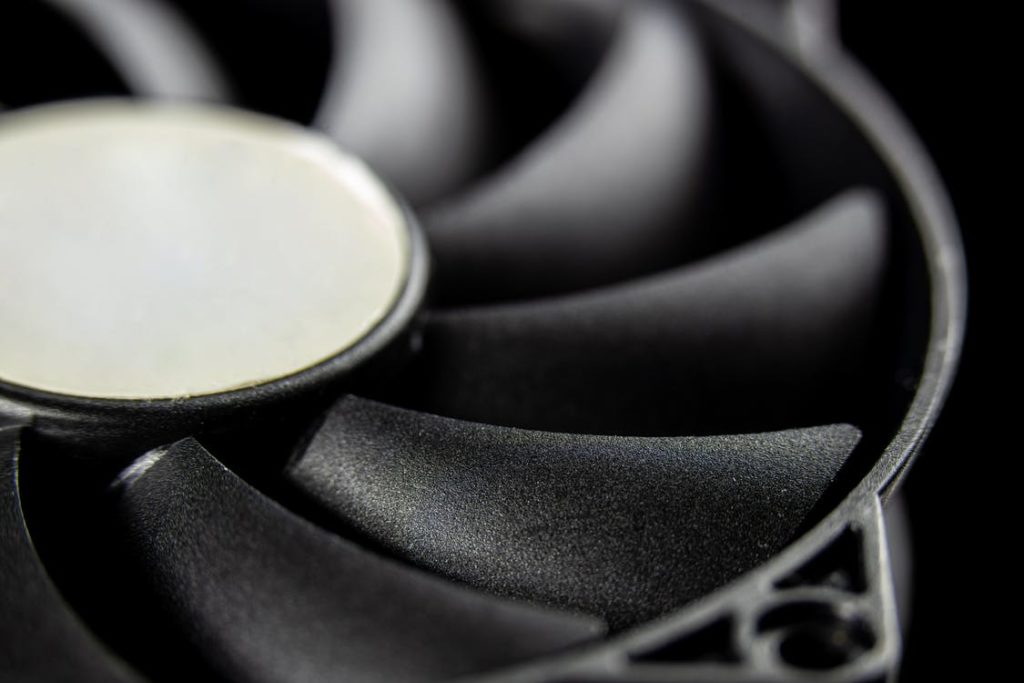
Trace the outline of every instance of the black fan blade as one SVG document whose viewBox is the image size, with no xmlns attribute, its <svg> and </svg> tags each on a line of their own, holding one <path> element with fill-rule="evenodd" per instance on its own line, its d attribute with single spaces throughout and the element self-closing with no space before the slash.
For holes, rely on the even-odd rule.
<svg viewBox="0 0 1024 683">
<path fill-rule="evenodd" d="M 701 595 L 768 559 L 790 540 L 860 438 L 858 429 L 845 425 L 739 436 L 652 438 L 595 436 L 519 430 L 446 419 L 351 397 L 338 401 L 306 451 L 289 463 L 287 478 L 345 526 L 352 526 L 400 556 L 436 572 L 495 592 L 600 614 L 616 627 L 650 619 Z"/>
<path fill-rule="evenodd" d="M 328 85 L 315 122 L 346 147 L 363 158 L 416 205 L 430 201 L 464 183 L 478 170 L 485 150 L 485 116 L 482 84 L 463 27 L 448 0 L 334 0 L 331 5 L 334 16 L 335 54 Z"/>
<path fill-rule="evenodd" d="M 220 675 L 239 681 L 374 681 L 431 680 L 492 668 L 558 650 L 597 634 L 600 628 L 595 620 L 504 601 L 470 591 L 374 555 L 352 543 L 321 530 L 263 496 L 226 469 L 194 440 L 186 440 L 137 460 L 119 479 L 119 514 L 126 526 L 127 552 L 139 560 L 141 573 L 190 642 Z"/>
<path fill-rule="evenodd" d="M 0 110 L 69 98 L 129 94 L 128 86 L 107 57 L 81 30 L 71 19 L 48 4 L 34 0 L 0 1 L 0 64 L 4 65 L 0 70 Z"/>
<path fill-rule="evenodd" d="M 620 0 L 481 0 L 460 3 L 459 8 L 473 29 L 474 43 L 487 81 L 493 139 L 489 168 L 523 149 L 569 109 L 601 64 L 615 33 L 625 3 Z"/>
<path fill-rule="evenodd" d="M 609 434 L 706 434 L 766 430 L 847 420 L 842 408 L 858 383 L 886 260 L 887 242 L 882 203 L 872 192 L 851 190 L 786 229 L 706 261 L 625 284 L 576 295 L 514 304 L 435 312 L 427 318 L 421 355 L 402 382 L 373 396 L 410 407 L 469 420 L 530 428 Z"/>
<path fill-rule="evenodd" d="M 539 55 L 543 62 L 528 61 L 525 65 L 520 59 L 520 66 L 529 66 L 528 73 L 534 80 L 543 75 L 536 73 L 535 68 L 544 62 L 566 86 L 572 82 L 589 77 L 605 52 L 624 10 L 630 3 L 618 0 L 513 0 L 485 0 L 475 3 L 465 4 L 461 7 L 484 39 L 496 39 L 506 47 L 511 47 L 523 57 L 522 50 L 527 50 L 526 59 Z M 509 77 L 501 64 L 496 64 L 501 77 Z M 519 88 L 513 88 L 521 98 L 524 94 Z M 484 45 L 485 54 L 489 45 Z"/>
<path fill-rule="evenodd" d="M 771 165 L 771 185 L 794 213 L 802 213 L 847 187 L 859 184 L 885 185 L 889 183 L 889 172 L 869 145 L 864 144 L 863 131 L 804 73 L 765 41 L 757 39 L 709 3 L 693 3 L 694 14 L 709 43 L 715 46 L 715 67 L 723 85 L 728 83 L 739 98 L 735 104 L 741 114 L 730 126 L 730 132 L 744 136 L 754 131 Z"/>
<path fill-rule="evenodd" d="M 173 0 L 175 7 L 206 42 L 232 85 L 232 93 L 240 106 L 305 123 L 311 120 L 318 106 L 327 77 L 331 53 L 331 37 L 328 6 L 329 0 L 290 0 L 283 2 L 272 0 Z"/>
<path fill-rule="evenodd" d="M 214 59 L 192 29 L 172 7 L 161 0 L 106 0 L 102 3 L 91 0 L 45 0 L 78 23 L 104 52 L 136 95 L 221 101 L 229 99 L 229 88 Z"/>
<path fill-rule="evenodd" d="M 689 220 L 705 187 L 711 119 L 709 81 L 696 36 L 680 7 L 647 0 L 627 3 L 607 56 L 574 106 L 541 137 L 501 168 L 466 191 L 431 209 L 424 216 L 436 261 L 439 296 L 446 302 L 486 301 L 564 291 L 609 282 L 678 262 L 697 221 Z"/>
<path fill-rule="evenodd" d="M 0 681 L 86 681 L 100 683 L 116 683 L 141 680 L 128 667 L 106 650 L 77 619 L 67 606 L 50 580 L 36 553 L 23 516 L 18 481 L 18 428 L 0 426 L 0 576 L 4 577 L 0 589 Z"/>
</svg>

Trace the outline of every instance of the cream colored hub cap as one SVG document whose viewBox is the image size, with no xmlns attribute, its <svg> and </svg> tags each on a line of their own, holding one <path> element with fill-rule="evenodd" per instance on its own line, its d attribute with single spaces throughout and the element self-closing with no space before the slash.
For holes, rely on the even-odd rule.
<svg viewBox="0 0 1024 683">
<path fill-rule="evenodd" d="M 390 194 L 363 165 L 321 137 L 294 126 L 250 114 L 195 105 L 142 104 L 118 101 L 54 106 L 0 116 L 0 380 L 54 393 L 101 398 L 152 399 L 204 395 L 250 386 L 295 374 L 351 347 L 385 317 L 403 288 L 408 270 L 410 243 L 404 214 Z"/>
</svg>

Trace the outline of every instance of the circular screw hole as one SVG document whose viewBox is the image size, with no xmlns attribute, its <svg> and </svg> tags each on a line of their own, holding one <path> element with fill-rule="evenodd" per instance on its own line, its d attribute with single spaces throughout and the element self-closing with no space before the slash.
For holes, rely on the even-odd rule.
<svg viewBox="0 0 1024 683">
<path fill-rule="evenodd" d="M 794 628 L 784 635 L 779 647 L 779 654 L 782 660 L 792 666 L 803 669 L 822 670 L 832 669 L 853 662 L 873 647 L 875 639 L 864 623 L 841 621 L 831 623 L 820 623 Z"/>
<path fill-rule="evenodd" d="M 853 662 L 872 649 L 876 643 L 875 635 L 869 624 L 855 615 L 844 614 L 837 606 L 825 601 L 798 601 L 778 606 L 766 613 L 758 622 L 759 631 L 780 633 L 781 638 L 778 649 L 779 657 L 789 666 L 810 670 L 826 670 L 836 668 Z"/>
</svg>

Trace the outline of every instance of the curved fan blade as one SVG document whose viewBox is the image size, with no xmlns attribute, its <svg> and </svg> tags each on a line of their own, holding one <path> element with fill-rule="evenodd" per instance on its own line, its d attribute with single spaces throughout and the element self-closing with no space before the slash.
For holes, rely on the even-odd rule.
<svg viewBox="0 0 1024 683">
<path fill-rule="evenodd" d="M 478 169 L 484 153 L 484 100 L 481 82 L 462 26 L 448 0 L 333 0 L 335 54 L 327 89 L 315 122 L 330 133 L 343 145 L 363 158 L 415 204 L 430 201 L 464 183 Z"/>
<path fill-rule="evenodd" d="M 86 629 L 68 608 L 48 577 L 36 554 L 23 516 L 18 483 L 18 427 L 0 427 L 0 576 L 4 577 L 0 589 L 0 680 L 123 682 L 140 680 L 123 663 L 107 651 Z"/>
<path fill-rule="evenodd" d="M 544 135 L 496 173 L 424 215 L 437 264 L 439 295 L 447 302 L 483 301 L 564 291 L 603 283 L 677 263 L 692 233 L 686 224 L 705 188 L 710 130 L 710 96 L 708 80 L 696 37 L 680 8 L 647 0 L 627 3 L 609 54 L 574 107 Z"/>
<path fill-rule="evenodd" d="M 598 433 L 668 434 L 761 431 L 786 426 L 841 421 L 845 389 L 855 388 L 884 270 L 887 243 L 881 203 L 873 193 L 851 190 L 785 230 L 698 264 L 618 286 L 573 296 L 509 305 L 436 312 L 427 317 L 422 355 L 400 385 L 379 394 L 389 401 L 463 419 L 532 428 Z"/>
<path fill-rule="evenodd" d="M 766 156 L 771 159 L 774 184 L 794 212 L 802 213 L 848 186 L 867 183 L 882 186 L 889 184 L 889 173 L 869 145 L 864 144 L 863 134 L 832 100 L 798 68 L 773 48 L 706 3 L 693 3 L 694 14 L 710 43 L 715 45 L 716 74 L 726 83 L 730 83 L 740 97 L 741 118 L 731 125 L 754 129 L 766 146 Z"/>
<path fill-rule="evenodd" d="M 476 26 L 485 31 L 492 27 L 541 52 L 555 70 L 572 79 L 588 75 L 605 50 L 626 4 L 620 0 L 559 0 L 555 3 L 548 0 L 485 0 L 464 7 Z"/>
<path fill-rule="evenodd" d="M 106 0 L 102 2 L 87 0 L 46 0 L 59 8 L 85 28 L 112 59 L 134 93 L 147 96 L 228 100 L 228 87 L 214 60 L 192 30 L 171 7 L 157 0 Z"/>
<path fill-rule="evenodd" d="M 515 155 L 552 125 L 574 102 L 601 64 L 611 42 L 625 3 L 619 0 L 481 0 L 473 3 L 460 2 L 459 9 L 473 29 L 474 44 L 487 80 L 491 120 L 491 165 Z"/>
<path fill-rule="evenodd" d="M 443 678 L 503 665 L 556 650 L 598 633 L 595 621 L 508 602 L 476 593 L 378 557 L 293 515 L 243 483 L 193 440 L 186 440 L 137 460 L 119 479 L 119 514 L 127 526 L 128 551 L 138 558 L 151 587 L 202 655 L 226 678 L 239 681 L 324 680 L 393 681 Z"/>
<path fill-rule="evenodd" d="M 240 105 L 263 112 L 305 123 L 313 118 L 326 80 L 331 50 L 328 8 L 328 0 L 290 0 L 283 2 L 268 0 L 174 0 L 175 7 L 203 38 L 232 84 L 233 93 Z"/>
<path fill-rule="evenodd" d="M 847 425 L 740 436 L 665 438 L 609 437 L 526 431 L 469 423 L 412 412 L 352 397 L 338 401 L 307 450 L 288 465 L 287 478 L 345 525 L 352 525 L 396 553 L 431 570 L 492 591 L 600 614 L 619 627 L 654 617 L 708 592 L 772 556 L 792 537 L 858 441 L 859 431 Z"/>
<path fill-rule="evenodd" d="M 0 2 L 0 63 L 5 65 L 0 71 L 0 110 L 69 98 L 102 95 L 128 95 L 128 87 L 104 54 L 88 40 L 74 23 L 54 8 L 42 2 Z"/>
</svg>

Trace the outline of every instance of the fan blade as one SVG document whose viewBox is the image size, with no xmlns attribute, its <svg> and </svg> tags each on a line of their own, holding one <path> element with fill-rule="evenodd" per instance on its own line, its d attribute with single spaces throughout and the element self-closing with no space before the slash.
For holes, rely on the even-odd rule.
<svg viewBox="0 0 1024 683">
<path fill-rule="evenodd" d="M 128 552 L 137 558 L 151 589 L 203 657 L 226 679 L 244 681 L 311 680 L 371 681 L 434 680 L 495 667 L 558 650 L 597 634 L 600 628 L 592 619 L 548 611 L 484 596 L 376 556 L 293 515 L 231 474 L 194 440 L 186 440 L 137 460 L 119 479 L 119 513 L 127 528 Z"/>
<path fill-rule="evenodd" d="M 872 192 L 851 190 L 790 227 L 709 260 L 623 285 L 566 297 L 497 306 L 435 312 L 427 316 L 421 354 L 405 376 L 373 397 L 439 414 L 476 421 L 555 431 L 648 434 L 702 434 L 766 430 L 844 420 L 844 391 L 858 386 L 886 259 L 887 243 L 882 203 Z"/>
<path fill-rule="evenodd" d="M 229 99 L 229 88 L 215 61 L 198 38 L 172 7 L 157 0 L 108 0 L 98 3 L 93 0 L 46 0 L 80 24 L 112 60 L 135 94 L 155 97 L 188 98 L 221 101 Z"/>
<path fill-rule="evenodd" d="M 72 21 L 54 8 L 43 2 L 8 2 L 0 2 L 0 62 L 5 66 L 0 71 L 0 109 L 27 106 L 55 100 L 80 97 L 129 94 L 127 85 L 107 58 Z"/>
<path fill-rule="evenodd" d="M 204 40 L 232 85 L 232 92 L 240 106 L 304 123 L 312 119 L 326 81 L 331 49 L 328 7 L 329 0 L 289 0 L 285 2 L 270 0 L 174 0 L 174 6 Z"/>
<path fill-rule="evenodd" d="M 368 535 L 393 552 L 428 569 L 487 590 L 600 614 L 617 628 L 652 618 L 708 592 L 772 556 L 792 537 L 858 441 L 859 431 L 847 425 L 740 436 L 654 438 L 596 436 L 517 430 L 441 418 L 351 397 L 338 401 L 306 451 L 289 464 L 286 477 L 340 523 Z"/>
<path fill-rule="evenodd" d="M 335 54 L 327 88 L 315 122 L 343 145 L 363 158 L 415 205 L 430 201 L 464 183 L 478 168 L 483 159 L 486 118 L 482 85 L 467 38 L 455 12 L 448 0 L 333 0 Z"/>
<path fill-rule="evenodd" d="M 481 0 L 477 2 L 461 2 L 458 9 L 473 30 L 474 47 L 487 81 L 491 139 L 488 170 L 504 159 L 511 158 L 547 129 L 571 106 L 599 67 L 615 33 L 625 3 L 620 0 Z"/>
<path fill-rule="evenodd" d="M 695 35 L 681 8 L 658 2 L 628 2 L 604 62 L 573 108 L 541 137 L 502 168 L 465 192 L 428 211 L 424 217 L 436 261 L 439 296 L 446 302 L 486 301 L 564 291 L 609 282 L 678 262 L 692 233 L 687 223 L 705 189 L 711 117 L 708 75 Z"/>
<path fill-rule="evenodd" d="M 18 427 L 0 427 L 0 576 L 4 577 L 0 589 L 0 681 L 91 681 L 106 683 L 136 681 L 140 679 L 93 637 L 66 605 L 38 559 L 23 515 L 18 480 Z"/>
<path fill-rule="evenodd" d="M 711 3 L 693 3 L 694 14 L 709 43 L 714 45 L 716 74 L 735 89 L 742 114 L 731 126 L 753 129 L 766 147 L 765 151 L 772 164 L 772 184 L 795 213 L 802 213 L 846 187 L 859 184 L 891 185 L 890 172 L 870 145 L 865 144 L 863 132 L 843 110 L 791 60 L 785 59 L 778 50 L 763 40 L 755 38 L 737 22 L 727 18 L 727 12 Z M 751 19 L 754 13 L 745 8 L 741 11 Z M 766 14 L 779 14 L 772 7 Z"/>
<path fill-rule="evenodd" d="M 542 55 L 545 62 L 565 81 L 574 81 L 589 76 L 607 47 L 627 3 L 617 0 L 502 0 L 484 0 L 460 7 L 466 11 L 475 29 L 483 31 L 484 37 L 506 42 L 511 40 L 520 48 Z M 488 35 L 488 31 L 497 31 L 500 36 Z"/>
</svg>

